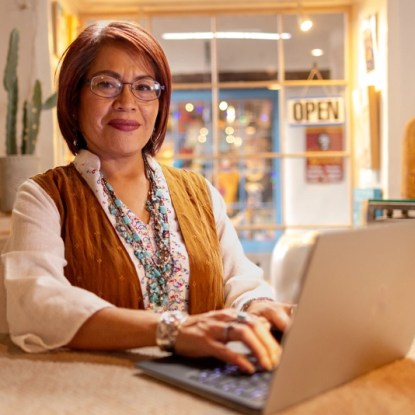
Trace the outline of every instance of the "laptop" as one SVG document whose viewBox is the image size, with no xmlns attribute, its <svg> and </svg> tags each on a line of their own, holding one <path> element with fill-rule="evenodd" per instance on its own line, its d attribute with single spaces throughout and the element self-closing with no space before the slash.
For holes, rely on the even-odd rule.
<svg viewBox="0 0 415 415">
<path fill-rule="evenodd" d="M 137 366 L 143 373 L 248 414 L 273 414 L 345 383 L 359 376 L 403 357 L 407 354 L 412 344 L 415 332 L 415 220 L 402 220 L 397 222 L 376 224 L 357 229 L 325 232 L 318 235 L 309 256 L 303 277 L 301 293 L 292 323 L 282 339 L 283 350 L 279 366 L 272 372 L 260 372 L 253 375 L 243 374 L 236 368 L 213 359 L 194 359 L 175 356 L 140 362 Z"/>
</svg>

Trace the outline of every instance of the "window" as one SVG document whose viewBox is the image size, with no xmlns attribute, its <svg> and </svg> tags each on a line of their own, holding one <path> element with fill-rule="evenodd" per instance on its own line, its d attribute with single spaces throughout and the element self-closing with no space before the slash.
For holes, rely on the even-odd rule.
<svg viewBox="0 0 415 415">
<path fill-rule="evenodd" d="M 228 211 L 248 254 L 266 254 L 268 259 L 275 242 L 284 230 L 320 229 L 351 226 L 352 214 L 348 103 L 350 94 L 345 65 L 346 61 L 347 11 L 328 11 L 308 15 L 314 24 L 309 32 L 301 32 L 298 27 L 298 16 L 291 12 L 243 13 L 214 13 L 199 15 L 147 15 L 148 26 L 164 48 L 171 66 L 173 79 L 173 93 L 169 126 L 165 142 L 159 155 L 160 161 L 200 172 L 220 190 L 228 206 Z M 302 112 L 316 107 L 318 113 L 306 118 Z M 293 119 L 290 112 L 294 108 L 296 112 Z"/>
</svg>

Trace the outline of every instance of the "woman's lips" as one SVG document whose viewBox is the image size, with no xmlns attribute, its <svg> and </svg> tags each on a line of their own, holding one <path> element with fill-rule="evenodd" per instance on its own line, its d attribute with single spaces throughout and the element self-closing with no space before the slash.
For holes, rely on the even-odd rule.
<svg viewBox="0 0 415 415">
<path fill-rule="evenodd" d="M 118 130 L 123 131 L 132 131 L 137 129 L 141 126 L 140 125 L 139 123 L 133 120 L 117 119 L 112 119 L 108 124 L 112 127 Z"/>
</svg>

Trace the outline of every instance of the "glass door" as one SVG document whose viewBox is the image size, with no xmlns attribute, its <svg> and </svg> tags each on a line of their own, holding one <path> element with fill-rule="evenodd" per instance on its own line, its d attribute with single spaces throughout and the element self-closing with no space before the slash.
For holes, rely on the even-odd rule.
<svg viewBox="0 0 415 415">
<path fill-rule="evenodd" d="M 159 156 L 162 162 L 199 172 L 215 185 L 222 195 L 227 205 L 228 213 L 237 231 L 246 252 L 271 252 L 280 233 L 275 228 L 275 224 L 281 224 L 281 200 L 280 159 L 274 155 L 279 151 L 278 126 L 278 92 L 265 89 L 221 89 L 219 93 L 218 108 L 212 112 L 212 92 L 205 90 L 177 91 L 173 93 L 169 126 L 165 142 Z M 213 133 L 212 113 L 217 114 L 217 134 Z"/>
</svg>

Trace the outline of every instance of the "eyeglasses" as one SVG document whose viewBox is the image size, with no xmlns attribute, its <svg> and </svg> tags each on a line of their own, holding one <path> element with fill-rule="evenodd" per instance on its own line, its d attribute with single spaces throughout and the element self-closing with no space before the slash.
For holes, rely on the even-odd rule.
<svg viewBox="0 0 415 415">
<path fill-rule="evenodd" d="M 108 75 L 98 75 L 85 82 L 90 85 L 90 89 L 95 95 L 106 98 L 114 98 L 120 95 L 122 92 L 124 85 L 129 85 L 133 95 L 140 100 L 145 101 L 150 101 L 158 99 L 165 87 L 158 82 L 150 78 L 145 78 L 137 80 L 131 83 L 126 82 L 122 82 L 118 79 Z"/>
</svg>

